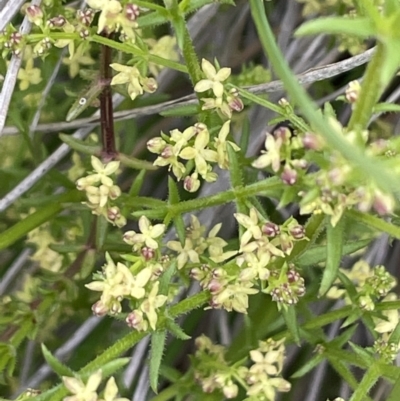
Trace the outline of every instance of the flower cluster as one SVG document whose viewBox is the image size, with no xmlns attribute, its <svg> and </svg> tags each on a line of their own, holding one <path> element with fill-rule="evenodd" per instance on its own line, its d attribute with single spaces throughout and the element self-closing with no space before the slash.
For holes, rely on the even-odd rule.
<svg viewBox="0 0 400 401">
<path fill-rule="evenodd" d="M 190 270 L 191 277 L 199 281 L 202 288 L 210 291 L 211 295 L 210 307 L 217 309 L 234 310 L 241 313 L 247 313 L 248 305 L 248 296 L 259 292 L 260 283 L 263 292 L 270 294 L 280 307 L 293 304 L 305 293 L 304 280 L 295 269 L 293 265 L 284 264 L 280 267 L 275 267 L 275 262 L 290 254 L 296 241 L 306 240 L 304 228 L 293 217 L 280 226 L 274 223 L 260 221 L 257 211 L 253 207 L 249 216 L 239 213 L 234 216 L 246 230 L 241 236 L 240 249 L 225 251 L 226 241 L 216 236 L 221 226 L 220 224 L 212 228 L 208 236 L 204 237 L 205 229 L 193 215 L 192 223 L 188 230 L 184 245 L 177 241 L 169 241 L 166 246 L 177 254 L 178 269 L 186 268 Z M 223 266 L 215 265 L 225 262 Z"/>
<path fill-rule="evenodd" d="M 113 180 L 110 176 L 118 170 L 119 166 L 119 162 L 115 161 L 105 164 L 101 163 L 99 159 L 92 155 L 91 161 L 93 172 L 82 178 L 78 179 L 76 183 L 78 190 L 85 190 L 88 202 L 84 202 L 92 211 L 93 214 L 104 216 L 110 223 L 118 227 L 123 227 L 126 223 L 126 218 L 120 214 L 120 210 L 117 206 L 113 205 L 113 201 L 119 197 L 121 193 L 120 188 L 114 184 Z"/>
<path fill-rule="evenodd" d="M 98 370 L 89 377 L 86 384 L 79 378 L 63 376 L 63 382 L 68 391 L 73 394 L 64 398 L 63 401 L 96 401 L 100 400 L 109 401 L 128 401 L 128 398 L 117 398 L 118 390 L 114 377 L 110 377 L 106 384 L 102 397 L 98 396 L 97 390 L 102 380 L 102 371 Z"/>
<path fill-rule="evenodd" d="M 357 302 L 361 308 L 370 311 L 374 310 L 376 302 L 387 295 L 391 289 L 395 288 L 396 282 L 395 278 L 381 265 L 375 266 L 372 270 L 367 262 L 363 260 L 360 260 L 354 264 L 350 270 L 341 269 L 342 273 L 346 275 L 353 283 L 357 291 Z M 349 302 L 345 288 L 339 288 L 339 282 L 328 291 L 327 296 L 334 299 L 344 298 Z"/>
<path fill-rule="evenodd" d="M 209 130 L 205 124 L 199 123 L 189 127 L 182 132 L 177 129 L 170 131 L 170 137 L 163 134 L 159 137 L 154 138 L 148 141 L 147 147 L 150 152 L 160 155 L 154 162 L 155 166 L 168 166 L 178 180 L 184 179 L 184 188 L 191 193 L 197 191 L 200 186 L 199 176 L 208 182 L 214 182 L 217 178 L 217 174 L 212 171 L 212 165 L 217 163 L 221 169 L 226 169 L 229 167 L 227 146 L 231 146 L 236 151 L 241 150 L 234 142 L 227 140 L 230 129 L 230 121 L 226 121 L 222 126 L 217 136 L 212 139 Z M 191 161 L 187 164 L 194 167 L 192 168 L 184 165 L 181 160 Z"/>
<path fill-rule="evenodd" d="M 302 189 L 297 193 L 300 197 L 300 214 L 321 213 L 331 216 L 331 224 L 336 225 L 345 210 L 354 207 L 361 211 L 366 212 L 373 208 L 381 216 L 392 212 L 395 204 L 393 196 L 383 192 L 375 182 L 366 179 L 365 175 L 356 167 L 351 165 L 336 151 L 332 151 L 317 134 L 309 132 L 305 133 L 298 132 L 294 134 L 286 127 L 280 127 L 271 134 L 267 133 L 265 144 L 265 150 L 252 164 L 256 169 L 269 168 L 280 176 L 283 182 L 289 186 L 296 184 Z M 385 141 L 378 140 L 366 146 L 368 135 L 366 131 L 360 134 L 353 132 L 348 132 L 335 120 L 331 118 L 330 123 L 336 131 L 352 144 L 363 147 L 368 155 L 388 158 L 398 154 L 398 140 Z M 307 171 L 308 167 L 315 162 L 321 165 L 321 169 L 315 172 Z"/>
<path fill-rule="evenodd" d="M 102 272 L 95 275 L 96 280 L 86 285 L 90 290 L 103 292 L 99 300 L 92 307 L 93 312 L 98 316 L 102 316 L 106 314 L 115 315 L 122 315 L 122 300 L 128 300 L 129 304 L 129 311 L 126 318 L 127 325 L 139 331 L 146 331 L 149 327 L 155 331 L 158 318 L 158 309 L 164 305 L 167 299 L 167 296 L 159 294 L 159 283 L 158 279 L 163 270 L 163 266 L 158 263 L 146 263 L 145 257 L 137 257 L 135 263 L 130 267 L 120 262 L 115 264 L 108 253 L 106 256 L 106 263 L 103 268 Z"/>
<path fill-rule="evenodd" d="M 137 5 L 130 3 L 123 5 L 117 0 L 87 0 L 87 4 L 93 9 L 100 12 L 97 33 L 105 32 L 109 33 L 117 31 L 120 31 L 122 35 L 122 39 L 128 39 L 134 42 L 135 40 L 135 29 L 139 28 L 136 20 L 141 12 Z"/>
<path fill-rule="evenodd" d="M 194 88 L 194 91 L 200 93 L 208 91 L 212 91 L 213 97 L 209 98 L 200 98 L 203 103 L 202 110 L 208 110 L 215 109 L 220 113 L 222 117 L 231 119 L 233 110 L 237 112 L 242 111 L 244 106 L 235 89 L 228 91 L 225 88 L 223 82 L 227 80 L 231 73 L 231 69 L 226 67 L 217 70 L 210 62 L 203 58 L 202 63 L 202 70 L 206 78 L 197 82 Z"/>
<path fill-rule="evenodd" d="M 212 344 L 211 340 L 204 335 L 196 339 L 196 344 L 197 350 L 193 359 L 194 371 L 194 377 L 197 382 L 202 388 L 204 392 L 209 393 L 220 391 L 228 399 L 234 398 L 238 395 L 239 385 L 243 387 L 248 397 L 245 401 L 268 400 L 274 400 L 277 392 L 285 392 L 289 391 L 291 387 L 290 383 L 281 377 L 284 359 L 284 339 L 277 342 L 271 340 L 261 341 L 258 348 L 250 351 L 248 359 L 249 367 L 234 365 L 230 366 L 224 358 L 225 348 L 221 346 Z"/>
<path fill-rule="evenodd" d="M 138 95 L 142 95 L 144 93 L 142 92 L 153 93 L 157 90 L 157 83 L 155 79 L 147 77 L 141 75 L 139 69 L 133 66 L 128 66 L 116 63 L 114 63 L 109 66 L 113 69 L 119 73 L 112 78 L 111 85 L 127 84 L 127 92 L 133 101 Z"/>
</svg>

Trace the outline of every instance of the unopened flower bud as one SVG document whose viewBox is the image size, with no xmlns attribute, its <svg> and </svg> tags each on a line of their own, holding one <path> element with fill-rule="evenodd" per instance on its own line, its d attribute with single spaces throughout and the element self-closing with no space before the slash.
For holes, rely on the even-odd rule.
<svg viewBox="0 0 400 401">
<path fill-rule="evenodd" d="M 147 148 L 150 152 L 154 153 L 159 154 L 164 150 L 167 144 L 161 137 L 157 137 L 150 139 L 147 143 Z"/>
<path fill-rule="evenodd" d="M 345 94 L 346 100 L 350 103 L 355 103 L 357 100 L 361 90 L 361 86 L 358 80 L 354 80 L 349 83 L 347 88 L 346 89 Z"/>
<path fill-rule="evenodd" d="M 92 309 L 93 314 L 99 317 L 106 315 L 108 313 L 108 309 L 105 304 L 101 301 L 99 301 L 94 304 L 93 304 L 91 309 Z"/>
<path fill-rule="evenodd" d="M 194 124 L 195 132 L 195 134 L 197 134 L 205 130 L 207 130 L 207 126 L 203 123 L 197 122 L 199 123 Z"/>
<path fill-rule="evenodd" d="M 147 329 L 148 324 L 147 323 L 143 318 L 143 314 L 140 310 L 135 310 L 129 314 L 126 319 L 126 322 L 128 326 L 135 329 L 139 331 L 143 331 Z"/>
<path fill-rule="evenodd" d="M 221 291 L 222 287 L 221 283 L 217 280 L 213 279 L 213 281 L 212 279 L 208 285 L 208 290 L 213 294 L 215 294 Z"/>
<path fill-rule="evenodd" d="M 12 46 L 16 46 L 20 44 L 22 39 L 22 37 L 21 33 L 17 32 L 14 32 L 10 34 L 10 39 L 9 41 Z"/>
<path fill-rule="evenodd" d="M 42 22 L 43 16 L 43 12 L 39 6 L 35 5 L 29 5 L 26 9 L 26 14 L 28 18 L 28 20 L 36 25 L 40 26 Z"/>
<path fill-rule="evenodd" d="M 309 132 L 306 132 L 303 137 L 302 139 L 303 145 L 306 149 L 319 150 L 321 149 L 322 145 L 321 141 L 318 136 L 313 133 Z"/>
<path fill-rule="evenodd" d="M 47 23 L 49 27 L 54 28 L 60 28 L 64 26 L 66 22 L 66 18 L 61 15 L 59 15 L 48 20 Z"/>
<path fill-rule="evenodd" d="M 286 126 L 281 125 L 281 126 L 278 127 L 274 129 L 272 133 L 274 137 L 278 139 L 278 138 L 282 140 L 283 143 L 288 142 L 288 139 L 290 139 L 292 135 L 292 131 Z"/>
<path fill-rule="evenodd" d="M 235 384 L 231 382 L 232 383 L 223 386 L 223 393 L 225 397 L 229 399 L 234 398 L 237 396 L 238 392 L 238 386 Z"/>
<path fill-rule="evenodd" d="M 142 78 L 140 82 L 142 84 L 144 92 L 153 93 L 157 90 L 157 82 L 154 78 L 144 77 L 146 78 Z"/>
<path fill-rule="evenodd" d="M 144 258 L 148 261 L 154 258 L 155 254 L 155 250 L 146 246 L 145 246 L 141 249 L 141 253 Z"/>
<path fill-rule="evenodd" d="M 287 166 L 285 166 L 284 170 L 281 175 L 281 178 L 283 182 L 287 185 L 293 185 L 296 183 L 297 179 L 297 174 L 296 170 L 294 170 Z"/>
<path fill-rule="evenodd" d="M 85 10 L 78 10 L 76 16 L 77 14 L 77 18 L 80 23 L 88 27 L 90 26 L 93 20 L 94 16 L 94 10 L 93 10 L 89 8 Z"/>
<path fill-rule="evenodd" d="M 291 227 L 289 231 L 291 236 L 296 239 L 300 240 L 305 238 L 305 229 L 303 226 L 299 225 L 293 227 Z"/>
<path fill-rule="evenodd" d="M 109 195 L 108 195 L 110 199 L 114 200 L 118 198 L 121 194 L 121 190 L 117 185 L 113 185 L 109 190 Z"/>
<path fill-rule="evenodd" d="M 192 174 L 192 175 L 185 177 L 183 186 L 186 191 L 193 193 L 197 191 L 199 189 L 200 185 L 200 180 L 197 178 L 198 174 L 196 173 Z"/>
<path fill-rule="evenodd" d="M 270 222 L 266 222 L 262 227 L 262 232 L 269 237 L 274 237 L 280 234 L 280 228 L 277 224 Z"/>
<path fill-rule="evenodd" d="M 125 7 L 125 15 L 128 20 L 132 22 L 133 21 L 134 21 L 139 17 L 140 13 L 140 8 L 135 4 L 127 4 Z"/>
<path fill-rule="evenodd" d="M 278 102 L 278 103 L 281 107 L 285 107 L 290 106 L 290 105 L 286 98 L 281 98 Z"/>
<path fill-rule="evenodd" d="M 395 204 L 393 197 L 391 195 L 385 194 L 380 191 L 376 191 L 375 196 L 373 202 L 373 207 L 376 212 L 380 215 L 384 215 L 392 213 L 394 208 Z"/>
<path fill-rule="evenodd" d="M 84 28 L 79 31 L 79 36 L 83 39 L 85 39 L 89 37 L 90 33 L 90 31 L 88 29 Z"/>
<path fill-rule="evenodd" d="M 161 157 L 165 159 L 167 159 L 173 156 L 174 154 L 173 147 L 171 145 L 167 145 L 163 150 L 161 153 Z"/>
<path fill-rule="evenodd" d="M 118 207 L 116 206 L 112 206 L 114 207 L 110 207 L 107 211 L 107 218 L 110 220 L 108 221 L 113 221 L 117 220 L 120 216 L 120 211 Z"/>
</svg>

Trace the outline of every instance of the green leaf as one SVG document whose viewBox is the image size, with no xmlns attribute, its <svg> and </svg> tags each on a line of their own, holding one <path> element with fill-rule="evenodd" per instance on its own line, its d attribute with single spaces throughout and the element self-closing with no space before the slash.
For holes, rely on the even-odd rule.
<svg viewBox="0 0 400 401">
<path fill-rule="evenodd" d="M 299 345 L 300 343 L 300 336 L 298 323 L 297 321 L 296 310 L 294 306 L 289 306 L 285 308 L 282 308 L 281 312 L 294 342 Z"/>
<path fill-rule="evenodd" d="M 349 217 L 361 223 L 369 226 L 375 229 L 379 232 L 384 232 L 397 239 L 400 239 L 400 227 L 394 225 L 376 216 L 370 214 L 364 213 L 359 212 L 354 210 L 350 210 L 345 214 Z"/>
<path fill-rule="evenodd" d="M 382 91 L 388 85 L 395 75 L 400 65 L 399 42 L 399 37 L 395 37 L 393 38 L 389 38 L 383 41 L 384 47 L 384 61 L 379 75 L 382 88 Z"/>
<path fill-rule="evenodd" d="M 239 161 L 239 155 L 233 148 L 230 143 L 227 143 L 227 146 L 226 146 L 228 154 L 229 164 L 230 177 L 231 181 L 231 185 L 233 188 L 242 187 L 243 185 L 243 169 Z"/>
<path fill-rule="evenodd" d="M 144 169 L 140 171 L 134 180 L 130 189 L 129 194 L 130 197 L 135 197 L 139 196 L 140 191 L 143 185 L 146 172 L 146 170 Z"/>
<path fill-rule="evenodd" d="M 191 337 L 185 333 L 181 327 L 172 319 L 171 318 L 167 318 L 166 322 L 166 326 L 169 331 L 177 338 L 183 340 L 189 340 Z"/>
<path fill-rule="evenodd" d="M 73 244 L 51 244 L 50 243 L 49 248 L 57 252 L 62 254 L 65 253 L 78 253 L 84 250 L 85 249 L 85 245 Z"/>
<path fill-rule="evenodd" d="M 79 152 L 81 152 L 85 154 L 96 155 L 100 154 L 102 148 L 98 145 L 90 145 L 84 141 L 75 138 L 71 135 L 60 133 L 59 138 L 70 147 L 75 150 Z"/>
<path fill-rule="evenodd" d="M 334 228 L 329 221 L 327 227 L 327 238 L 326 259 L 327 261 L 325 266 L 319 291 L 319 296 L 323 296 L 331 287 L 334 281 L 336 280 L 340 265 L 341 258 L 343 250 L 344 237 L 345 219 L 343 216 Z"/>
<path fill-rule="evenodd" d="M 198 104 L 194 105 L 188 104 L 190 105 L 178 105 L 169 109 L 165 111 L 160 112 L 159 114 L 164 117 L 189 117 L 198 114 L 199 110 L 199 106 L 197 105 Z"/>
<path fill-rule="evenodd" d="M 302 255 L 296 260 L 296 265 L 302 268 L 314 265 L 322 262 L 326 260 L 326 245 L 319 245 L 311 247 Z M 342 256 L 350 254 L 359 250 L 367 246 L 374 238 L 350 242 L 346 242 L 343 246 Z"/>
<path fill-rule="evenodd" d="M 400 105 L 396 104 L 389 103 L 383 102 L 384 103 L 379 103 L 375 105 L 373 110 L 375 114 L 376 113 L 395 112 L 400 112 Z"/>
<path fill-rule="evenodd" d="M 398 401 L 400 398 L 400 373 L 399 371 L 398 377 L 393 387 L 391 392 L 390 392 L 389 396 L 386 401 Z"/>
<path fill-rule="evenodd" d="M 74 376 L 74 371 L 62 363 L 54 356 L 52 354 L 42 342 L 41 346 L 42 352 L 45 359 L 48 364 L 55 373 L 59 376 Z"/>
<path fill-rule="evenodd" d="M 109 362 L 106 363 L 100 367 L 102 372 L 102 375 L 103 379 L 109 377 L 114 374 L 125 366 L 130 362 L 131 358 L 125 357 L 127 358 L 118 358 Z M 88 376 L 94 372 L 92 371 L 89 373 L 85 373 L 86 376 Z"/>
<path fill-rule="evenodd" d="M 118 153 L 118 159 L 124 166 L 140 170 L 153 170 L 153 171 L 158 169 L 158 167 L 153 165 L 151 162 L 149 162 L 132 157 L 134 156 L 129 156 L 122 153 Z"/>
<path fill-rule="evenodd" d="M 180 200 L 179 191 L 176 183 L 170 175 L 168 178 L 169 200 L 169 205 L 174 205 L 179 204 Z M 184 244 L 186 235 L 185 232 L 185 226 L 182 214 L 177 214 L 173 219 L 175 228 L 179 239 L 182 245 Z M 172 215 L 168 214 L 164 220 L 164 224 L 169 224 L 169 219 L 170 221 Z"/>
<path fill-rule="evenodd" d="M 348 18 L 344 17 L 326 17 L 322 18 L 314 19 L 305 23 L 298 28 L 295 33 L 295 36 L 300 36 L 322 34 L 334 34 L 353 35 L 362 38 L 367 38 L 373 36 L 376 32 L 369 18 L 361 17 Z"/>
<path fill-rule="evenodd" d="M 105 243 L 108 231 L 109 225 L 110 223 L 106 220 L 104 216 L 97 216 L 96 233 L 96 249 L 99 249 L 98 250 L 102 249 Z"/>
<path fill-rule="evenodd" d="M 17 223 L 0 234 L 0 250 L 8 247 L 23 237 L 28 233 L 39 226 L 55 217 L 60 212 L 64 209 L 65 203 L 74 202 L 79 202 L 83 200 L 83 194 L 76 190 L 72 190 L 62 195 L 53 197 L 53 201 Z"/>
<path fill-rule="evenodd" d="M 169 285 L 170 287 L 171 280 L 176 271 L 176 259 L 175 259 L 162 274 L 160 279 L 159 280 L 160 284 L 159 285 L 159 294 L 164 295 L 168 295 Z"/>
<path fill-rule="evenodd" d="M 151 342 L 150 365 L 149 373 L 150 379 L 150 385 L 153 391 L 156 393 L 158 392 L 158 383 L 159 371 L 163 355 L 166 338 L 167 333 L 166 329 L 161 331 L 155 331 L 151 336 Z"/>
<path fill-rule="evenodd" d="M 315 354 L 317 355 L 312 356 L 310 360 L 309 360 L 302 366 L 297 370 L 296 369 L 295 373 L 290 376 L 291 379 L 294 379 L 302 377 L 313 369 L 317 366 L 322 362 L 325 360 L 324 356 L 319 354 Z"/>
</svg>

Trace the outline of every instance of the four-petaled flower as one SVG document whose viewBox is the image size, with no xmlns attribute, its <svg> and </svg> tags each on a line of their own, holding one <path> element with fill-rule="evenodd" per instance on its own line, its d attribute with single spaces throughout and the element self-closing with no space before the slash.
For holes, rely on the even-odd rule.
<svg viewBox="0 0 400 401">
<path fill-rule="evenodd" d="M 114 63 L 109 66 L 119 73 L 114 76 L 112 80 L 110 85 L 126 84 L 127 82 L 128 86 L 127 91 L 132 100 L 133 100 L 139 95 L 143 94 L 144 91 L 149 93 L 153 93 L 157 88 L 157 82 L 152 78 L 142 77 L 141 73 L 136 67 L 132 66 L 128 66 L 116 63 Z"/>
<path fill-rule="evenodd" d="M 80 378 L 70 377 L 63 376 L 63 382 L 65 386 L 73 395 L 65 397 L 62 401 L 94 401 L 98 400 L 98 396 L 96 391 L 102 379 L 102 374 L 101 370 L 99 370 L 91 375 L 85 385 Z"/>
<path fill-rule="evenodd" d="M 208 61 L 206 59 L 202 59 L 202 69 L 207 79 L 203 79 L 198 82 L 197 83 L 194 88 L 194 92 L 203 92 L 211 89 L 213 92 L 216 98 L 222 98 L 224 91 L 224 87 L 221 82 L 225 81 L 229 77 L 231 73 L 231 68 L 222 68 L 217 72 L 216 68 Z"/>
<path fill-rule="evenodd" d="M 207 162 L 216 162 L 218 159 L 218 154 L 213 150 L 206 148 L 210 140 L 210 136 L 208 130 L 205 128 L 198 133 L 193 147 L 189 146 L 184 148 L 179 155 L 182 159 L 189 160 L 194 159 L 197 172 L 204 178 L 206 178 L 209 172 Z"/>
<path fill-rule="evenodd" d="M 252 164 L 253 167 L 261 169 L 271 165 L 273 171 L 276 172 L 280 169 L 281 158 L 280 155 L 280 150 L 283 142 L 281 137 L 275 138 L 272 134 L 266 133 L 265 147 L 266 151 L 261 151 L 262 155 L 257 158 Z"/>
<path fill-rule="evenodd" d="M 255 208 L 251 208 L 249 216 L 241 213 L 235 213 L 234 216 L 240 225 L 241 225 L 247 229 L 241 237 L 240 243 L 241 249 L 253 238 L 257 240 L 262 237 L 262 231 L 258 223 L 258 216 L 257 212 Z"/>
<path fill-rule="evenodd" d="M 158 321 L 157 309 L 164 305 L 168 297 L 164 295 L 158 295 L 159 282 L 157 280 L 153 286 L 150 292 L 142 303 L 140 308 L 142 312 L 146 314 L 150 327 L 154 330 L 156 329 L 157 319 Z"/>
<path fill-rule="evenodd" d="M 152 226 L 148 218 L 143 215 L 139 220 L 139 228 L 142 233 L 137 233 L 134 231 L 129 231 L 124 234 L 124 240 L 129 244 L 135 246 L 135 250 L 143 245 L 153 249 L 157 249 L 159 245 L 155 239 L 159 237 L 164 233 L 165 229 L 165 224 L 157 224 Z"/>
</svg>

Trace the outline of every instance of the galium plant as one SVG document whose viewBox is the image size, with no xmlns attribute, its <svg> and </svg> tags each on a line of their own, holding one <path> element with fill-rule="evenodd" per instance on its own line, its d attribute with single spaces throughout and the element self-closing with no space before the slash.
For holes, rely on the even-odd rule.
<svg viewBox="0 0 400 401">
<path fill-rule="evenodd" d="M 385 100 L 400 65 L 398 53 L 400 6 L 398 0 L 364 1 L 297 1 L 290 10 L 310 17 L 293 33 L 293 49 L 313 35 L 332 35 L 331 47 L 349 50 L 345 60 L 316 67 L 295 77 L 277 44 L 284 49 L 288 39 L 274 33 L 283 2 L 212 0 L 177 1 L 89 0 L 80 3 L 48 0 L 6 4 L 0 12 L 2 27 L 0 35 L 2 90 L 0 96 L 1 185 L 2 263 L 0 341 L 1 391 L 5 399 L 81 401 L 143 399 L 158 401 L 172 399 L 269 401 L 316 397 L 309 392 L 308 375 L 318 378 L 319 400 L 370 400 L 376 385 L 389 401 L 399 398 L 400 369 L 396 366 L 400 342 L 397 283 L 387 244 L 400 238 L 397 215 L 400 177 L 400 142 L 383 113 L 400 111 L 397 105 Z M 230 57 L 214 57 L 196 42 L 194 32 L 213 4 L 218 10 L 212 35 L 226 33 L 217 25 L 241 9 L 262 51 L 239 71 Z M 316 85 L 308 93 L 299 85 L 323 80 L 351 70 L 338 94 L 332 86 Z M 256 127 L 255 104 L 263 109 L 262 127 Z M 222 44 L 233 48 L 234 26 Z M 325 379 L 321 372 L 327 362 L 333 369 Z M 332 55 L 325 42 L 317 40 L 324 53 Z M 55 170 L 54 166 L 71 150 L 75 151 Z M 266 55 L 272 72 L 259 63 Z M 266 98 L 266 92 L 283 91 L 279 96 Z M 192 96 L 176 99 L 177 94 L 190 91 Z M 366 63 L 364 74 L 354 68 Z M 143 355 L 150 337 L 149 357 Z M 89 117 L 89 106 L 100 111 Z M 268 82 L 274 72 L 280 81 Z M 175 79 L 172 91 L 167 83 Z M 78 128 L 74 134 L 63 132 Z"/>
</svg>

